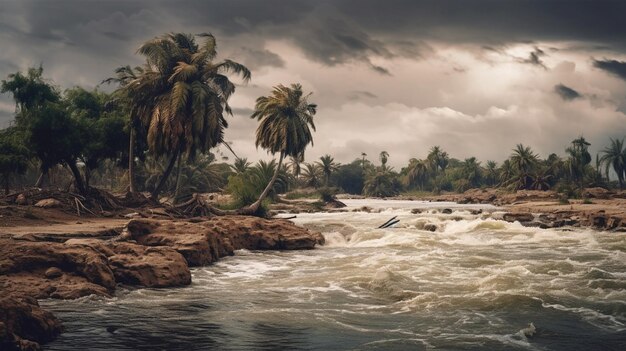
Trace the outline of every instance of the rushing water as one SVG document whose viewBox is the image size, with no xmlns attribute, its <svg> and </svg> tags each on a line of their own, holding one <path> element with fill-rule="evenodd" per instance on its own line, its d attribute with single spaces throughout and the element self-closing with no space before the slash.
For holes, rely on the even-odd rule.
<svg viewBox="0 0 626 351">
<path fill-rule="evenodd" d="M 350 200 L 349 209 L 365 205 L 383 210 L 377 213 L 360 212 L 300 214 L 293 222 L 323 232 L 327 244 L 313 251 L 257 252 L 242 251 L 211 266 L 194 269 L 192 286 L 176 289 L 143 289 L 118 292 L 114 299 L 85 298 L 74 301 L 42 301 L 43 305 L 63 320 L 67 331 L 45 348 L 49 350 L 258 350 L 333 350 L 337 349 L 374 350 L 626 350 L 626 238 L 624 233 L 599 232 L 588 229 L 543 230 L 486 218 L 468 210 L 476 207 L 458 205 L 392 201 Z M 390 229 L 373 229 L 396 214 L 401 221 Z M 444 214 L 435 208 L 453 207 L 453 214 Z M 437 224 L 436 232 L 422 230 L 426 224 Z M 420 213 L 411 213 L 412 208 L 427 209 Z"/>
</svg>

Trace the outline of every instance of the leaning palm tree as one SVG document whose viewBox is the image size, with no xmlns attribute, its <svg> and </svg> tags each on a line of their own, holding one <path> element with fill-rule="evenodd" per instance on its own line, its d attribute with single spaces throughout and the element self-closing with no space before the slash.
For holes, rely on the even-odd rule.
<svg viewBox="0 0 626 351">
<path fill-rule="evenodd" d="M 609 170 L 611 166 L 617 175 L 620 188 L 623 188 L 624 181 L 624 177 L 626 174 L 626 148 L 624 148 L 624 139 L 620 140 L 611 138 L 610 140 L 611 144 L 602 150 L 603 155 L 600 159 L 600 162 L 605 165 L 605 170 L 607 182 L 609 178 Z"/>
<path fill-rule="evenodd" d="M 324 176 L 325 186 L 328 186 L 331 174 L 338 170 L 339 165 L 338 165 L 330 155 L 325 155 L 321 157 L 320 156 L 320 161 L 316 162 Z"/>
<path fill-rule="evenodd" d="M 208 34 L 190 35 L 192 34 L 170 33 L 145 42 L 137 51 L 147 59 L 139 75 L 123 86 L 131 102 L 131 115 L 136 116 L 148 130 L 147 139 L 149 150 L 156 157 L 170 156 L 170 160 L 159 182 L 151 194 L 154 199 L 158 196 L 171 172 L 178 157 L 186 157 L 192 161 L 197 153 L 203 153 L 223 142 L 224 130 L 228 125 L 223 113 L 233 114 L 227 102 L 235 90 L 235 86 L 225 74 L 231 72 L 241 75 L 246 82 L 250 79 L 250 71 L 244 66 L 228 59 L 218 63 L 213 62 L 217 54 L 215 36 Z M 204 40 L 200 46 L 196 41 L 196 36 Z"/>
<path fill-rule="evenodd" d="M 279 153 L 279 159 L 276 171 L 257 201 L 241 212 L 247 213 L 256 213 L 262 202 L 271 190 L 280 170 L 285 156 L 296 156 L 303 155 L 308 144 L 313 144 L 311 129 L 315 130 L 313 119 L 318 105 L 308 103 L 309 94 L 304 96 L 301 84 L 292 84 L 290 88 L 279 84 L 274 88 L 270 96 L 262 96 L 257 99 L 254 112 L 251 117 L 259 120 L 259 125 L 256 132 L 256 147 L 260 146 L 272 154 Z"/>
</svg>

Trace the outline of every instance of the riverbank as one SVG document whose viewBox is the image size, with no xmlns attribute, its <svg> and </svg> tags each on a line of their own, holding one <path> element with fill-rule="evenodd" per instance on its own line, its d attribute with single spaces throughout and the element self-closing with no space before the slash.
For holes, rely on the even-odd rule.
<svg viewBox="0 0 626 351">
<path fill-rule="evenodd" d="M 55 316 L 39 307 L 36 299 L 75 299 L 87 295 L 113 296 L 118 286 L 145 288 L 175 287 L 188 285 L 192 282 L 189 267 L 211 264 L 222 257 L 233 255 L 235 250 L 294 250 L 311 249 L 325 240 L 322 235 L 297 226 L 286 220 L 239 216 L 223 216 L 201 219 L 140 219 L 94 218 L 60 222 L 58 213 L 50 216 L 57 218 L 54 224 L 42 225 L 34 224 L 0 228 L 0 286 L 2 293 L 0 300 L 0 341 L 3 350 L 39 350 L 41 343 L 49 342 L 63 331 L 62 323 Z"/>
</svg>

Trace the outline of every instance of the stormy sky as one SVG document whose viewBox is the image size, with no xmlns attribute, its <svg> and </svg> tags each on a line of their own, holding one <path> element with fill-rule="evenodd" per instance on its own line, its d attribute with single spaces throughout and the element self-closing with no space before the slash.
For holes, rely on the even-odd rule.
<svg viewBox="0 0 626 351">
<path fill-rule="evenodd" d="M 269 93 L 272 86 L 299 82 L 312 94 L 311 101 L 317 103 L 315 146 L 307 150 L 307 162 L 329 152 L 340 162 L 350 162 L 364 152 L 374 161 L 381 150 L 389 151 L 391 165 L 400 168 L 412 157 L 423 158 L 431 146 L 438 145 L 458 159 L 475 156 L 482 160 L 504 160 L 516 143 L 528 144 L 543 157 L 552 152 L 562 153 L 571 140 L 582 134 L 591 142 L 592 153 L 602 149 L 611 138 L 626 136 L 626 1 L 504 1 L 500 0 L 454 1 L 370 1 L 366 0 L 302 1 L 206 1 L 106 1 L 86 0 L 12 1 L 0 0 L 0 77 L 42 63 L 45 75 L 62 88 L 80 85 L 92 89 L 121 65 L 142 63 L 141 57 L 135 54 L 140 43 L 167 32 L 212 33 L 217 37 L 219 58 L 230 58 L 247 65 L 252 71 L 252 80 L 246 85 L 235 79 L 239 85 L 231 101 L 235 113 L 225 136 L 237 153 L 252 160 L 267 158 L 266 152 L 254 148 L 255 121 L 249 118 L 256 98 Z M 10 125 L 15 107 L 8 95 L 0 96 L 0 127 Z"/>
</svg>

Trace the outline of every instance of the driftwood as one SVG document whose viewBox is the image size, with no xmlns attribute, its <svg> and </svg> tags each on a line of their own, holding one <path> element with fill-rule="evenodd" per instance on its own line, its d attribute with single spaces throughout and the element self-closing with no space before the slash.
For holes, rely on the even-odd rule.
<svg viewBox="0 0 626 351">
<path fill-rule="evenodd" d="M 377 228 L 379 229 L 383 229 L 389 227 L 389 226 L 394 224 L 400 221 L 398 220 L 396 220 L 397 216 L 394 216 L 384 223 Z M 395 223 L 394 221 L 395 220 Z"/>
</svg>

